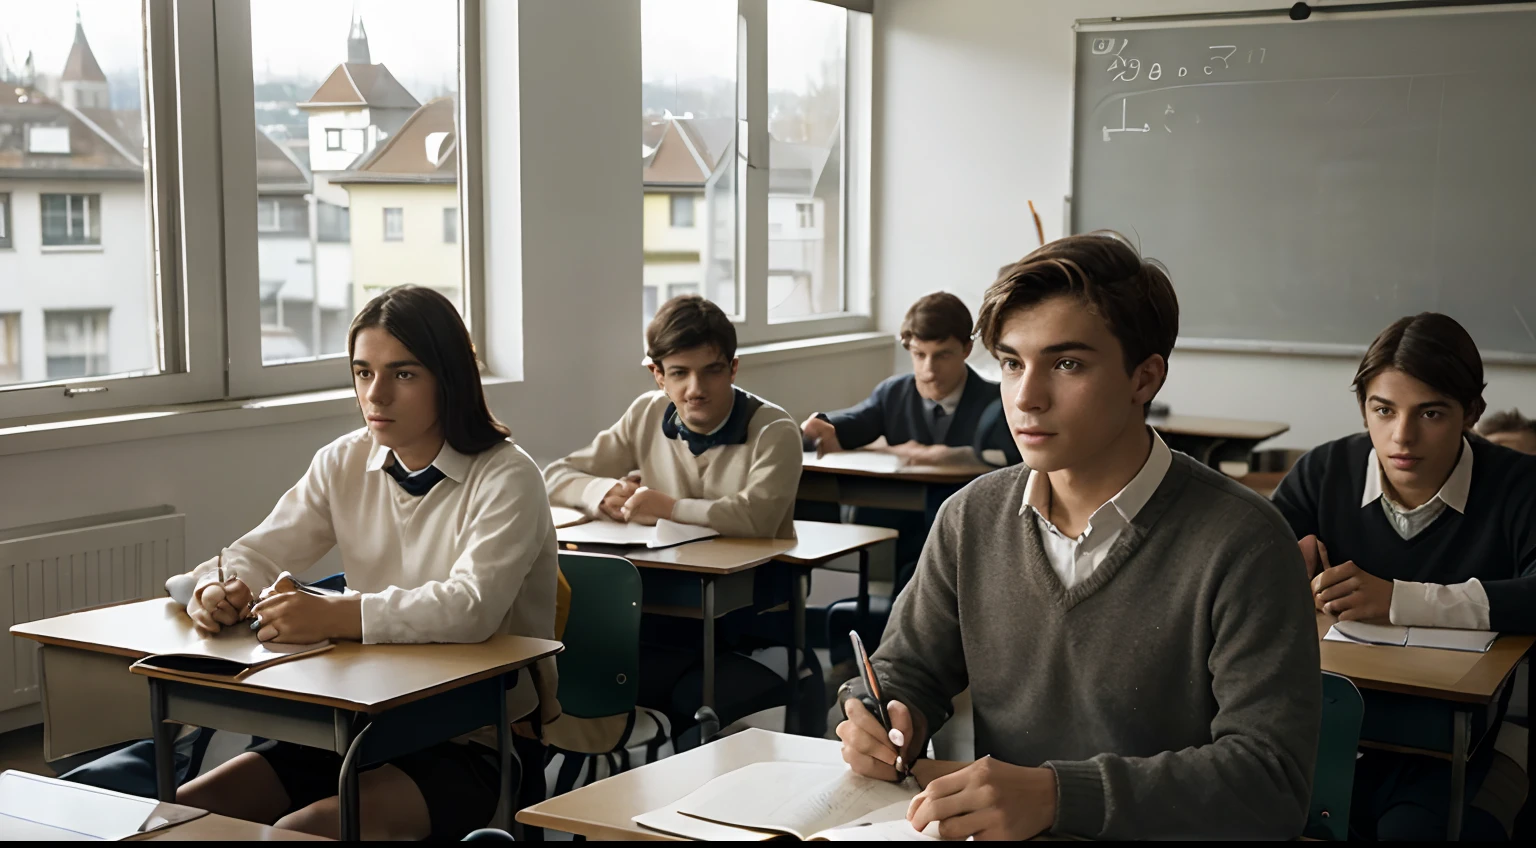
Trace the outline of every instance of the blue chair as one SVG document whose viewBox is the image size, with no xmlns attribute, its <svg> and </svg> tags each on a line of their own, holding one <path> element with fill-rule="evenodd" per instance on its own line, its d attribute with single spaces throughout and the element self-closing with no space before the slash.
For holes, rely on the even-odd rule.
<svg viewBox="0 0 1536 848">
<path fill-rule="evenodd" d="M 1348 838 L 1349 818 L 1356 759 L 1364 710 L 1363 697 L 1351 680 L 1338 674 L 1323 672 L 1321 681 L 1323 700 L 1322 719 L 1307 823 L 1302 835 L 1309 838 L 1343 841 Z"/>
</svg>

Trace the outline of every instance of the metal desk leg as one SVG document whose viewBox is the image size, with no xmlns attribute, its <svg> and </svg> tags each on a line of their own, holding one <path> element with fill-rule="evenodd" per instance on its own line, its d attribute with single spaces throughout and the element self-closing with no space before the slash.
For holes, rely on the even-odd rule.
<svg viewBox="0 0 1536 848">
<path fill-rule="evenodd" d="M 1459 840 L 1465 804 L 1465 785 L 1470 733 L 1471 710 L 1458 710 L 1453 713 L 1453 746 L 1451 764 L 1450 802 L 1447 829 L 1447 840 L 1452 841 Z"/>
<path fill-rule="evenodd" d="M 788 697 L 785 716 L 785 733 L 796 733 L 798 726 L 796 707 L 796 698 L 802 654 L 805 647 L 805 613 L 806 595 L 804 578 L 805 573 L 797 569 L 792 578 L 791 608 L 793 632 L 791 645 L 788 652 L 789 657 L 788 678 Z"/>
<path fill-rule="evenodd" d="M 150 708 L 152 726 L 151 730 L 154 750 L 157 800 L 174 803 L 177 791 L 174 759 L 175 739 L 179 726 L 166 721 L 167 705 L 167 696 L 164 683 L 156 678 L 149 678 Z"/>
<path fill-rule="evenodd" d="M 866 547 L 858 550 L 858 566 L 859 572 L 857 605 L 858 627 L 862 630 L 867 627 L 870 610 L 870 601 L 869 586 L 871 558 L 870 549 Z"/>
<path fill-rule="evenodd" d="M 500 767 L 500 797 L 499 810 L 495 827 L 510 833 L 513 826 L 515 811 L 514 786 L 512 780 L 512 735 L 505 691 L 511 688 L 516 676 L 516 672 L 501 677 L 503 691 L 499 698 L 497 732 L 497 738 Z M 537 770 L 539 780 L 543 778 L 542 768 Z"/>
<path fill-rule="evenodd" d="M 366 725 L 357 731 L 354 717 L 348 712 L 338 709 L 335 713 L 335 731 L 337 736 L 338 748 L 346 747 L 339 778 L 338 792 L 341 840 L 346 841 L 357 841 L 361 840 L 360 817 L 359 762 L 364 739 L 371 725 Z"/>
<path fill-rule="evenodd" d="M 702 691 L 701 706 L 715 708 L 715 577 L 704 575 L 701 579 L 702 599 L 703 648 Z"/>
</svg>

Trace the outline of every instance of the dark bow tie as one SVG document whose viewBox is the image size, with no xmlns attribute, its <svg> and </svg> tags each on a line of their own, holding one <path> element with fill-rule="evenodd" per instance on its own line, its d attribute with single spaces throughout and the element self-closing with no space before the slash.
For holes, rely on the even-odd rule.
<svg viewBox="0 0 1536 848">
<path fill-rule="evenodd" d="M 444 473 L 434 466 L 430 466 L 422 472 L 414 475 L 408 473 L 397 459 L 385 468 L 386 472 L 399 484 L 402 489 L 412 496 L 417 497 L 423 496 L 445 477 Z"/>
<path fill-rule="evenodd" d="M 693 456 L 699 456 L 712 447 L 732 443 L 727 433 L 731 428 L 723 426 L 712 434 L 704 435 L 693 432 L 681 423 L 680 416 L 674 411 L 673 415 L 668 418 L 664 426 L 664 434 L 671 438 L 678 438 L 684 441 Z"/>
</svg>

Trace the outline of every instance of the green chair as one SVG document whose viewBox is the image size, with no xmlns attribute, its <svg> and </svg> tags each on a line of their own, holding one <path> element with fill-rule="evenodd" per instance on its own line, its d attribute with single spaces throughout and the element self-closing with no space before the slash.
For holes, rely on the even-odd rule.
<svg viewBox="0 0 1536 848">
<path fill-rule="evenodd" d="M 566 649 L 557 656 L 562 717 L 544 728 L 549 763 L 557 753 L 564 756 L 555 787 L 556 795 L 574 789 L 583 764 L 591 761 L 586 783 L 591 783 L 597 773 L 595 758 L 604 758 L 611 774 L 629 768 L 628 747 L 644 744 L 647 763 L 655 761 L 667 736 L 665 722 L 652 711 L 638 707 L 639 639 L 642 594 L 640 576 L 631 562 L 618 556 L 560 551 L 559 566 L 571 588 L 571 606 L 562 639 Z"/>
<path fill-rule="evenodd" d="M 1323 672 L 1321 681 L 1323 701 L 1322 718 L 1308 819 L 1303 835 L 1309 838 L 1346 841 L 1349 833 L 1349 815 L 1358 746 L 1364 708 L 1362 696 L 1351 680 L 1338 674 Z"/>
</svg>

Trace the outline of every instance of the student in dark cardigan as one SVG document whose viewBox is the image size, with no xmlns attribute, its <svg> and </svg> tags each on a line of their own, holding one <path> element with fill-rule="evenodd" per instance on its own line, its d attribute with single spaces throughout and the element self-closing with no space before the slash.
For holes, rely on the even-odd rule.
<svg viewBox="0 0 1536 848">
<path fill-rule="evenodd" d="M 984 475 L 944 502 L 911 583 L 898 599 L 883 641 L 871 661 L 887 703 L 888 728 L 845 689 L 838 699 L 848 718 L 837 727 L 844 759 L 856 774 L 897 781 L 909 770 L 923 787 L 906 814 L 915 831 L 934 823 L 945 839 L 1027 839 L 1043 832 L 1100 839 L 1295 838 L 1306 820 L 1321 709 L 1318 641 L 1300 555 L 1282 518 L 1258 494 L 1166 445 L 1145 423 L 1146 407 L 1162 387 L 1178 330 L 1178 303 L 1166 273 L 1116 234 L 1095 233 L 1059 239 L 1006 268 L 986 293 L 978 319 L 979 339 L 1001 364 L 1003 407 L 1026 464 Z M 923 760 L 929 738 L 951 715 L 953 698 L 968 687 L 974 707 L 976 762 Z"/>
<path fill-rule="evenodd" d="M 1320 446 L 1304 455 L 1276 490 L 1273 500 L 1295 532 L 1308 568 L 1317 609 L 1343 620 L 1532 633 L 1536 625 L 1536 459 L 1485 440 L 1471 432 L 1484 410 L 1482 360 L 1473 339 L 1456 320 L 1438 313 L 1422 313 L 1395 321 L 1375 339 L 1359 366 L 1352 384 L 1367 430 Z M 1438 759 L 1371 750 L 1358 762 L 1351 828 L 1364 837 L 1385 840 L 1435 838 L 1444 833 L 1449 810 L 1449 763 Z M 1481 745 L 1466 771 L 1469 805 L 1463 817 L 1462 838 L 1508 839 L 1528 782 L 1515 765 L 1498 762 L 1494 745 Z"/>
<path fill-rule="evenodd" d="M 900 341 L 910 355 L 914 373 L 893 376 L 880 383 L 868 398 L 855 407 L 835 412 L 814 414 L 801 425 L 806 449 L 828 453 L 877 445 L 877 449 L 896 454 L 911 464 L 968 464 L 1013 465 L 1021 460 L 1001 413 L 998 385 L 975 372 L 966 362 L 973 349 L 971 313 L 960 298 L 944 291 L 923 296 L 910 307 L 900 329 Z M 938 504 L 951 490 L 940 493 L 925 513 L 863 507 L 855 510 L 854 522 L 898 529 L 895 594 L 904 586 L 919 555 Z M 815 514 L 801 510 L 799 518 L 837 521 L 835 513 Z"/>
</svg>

